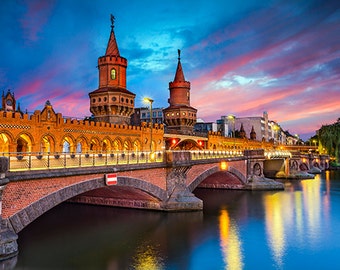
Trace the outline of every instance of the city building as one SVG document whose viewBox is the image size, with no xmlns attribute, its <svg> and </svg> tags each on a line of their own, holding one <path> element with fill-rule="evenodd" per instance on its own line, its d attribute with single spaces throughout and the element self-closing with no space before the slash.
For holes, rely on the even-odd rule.
<svg viewBox="0 0 340 270">
<path fill-rule="evenodd" d="M 150 109 L 146 107 L 142 107 L 140 108 L 136 108 L 135 107 L 134 112 L 131 116 L 131 125 L 135 125 L 139 126 L 143 122 L 149 123 L 150 121 Z M 163 124 L 164 120 L 163 113 L 163 109 L 165 108 L 152 108 L 152 122 L 155 124 Z"/>
<path fill-rule="evenodd" d="M 280 125 L 275 121 L 269 120 L 267 112 L 264 112 L 262 116 L 248 117 L 237 117 L 233 115 L 221 116 L 221 119 L 217 120 L 218 128 L 222 136 L 229 137 L 243 137 L 254 140 L 263 141 L 272 141 L 276 143 L 280 143 L 285 144 L 287 143 L 286 137 L 286 133 L 282 129 Z"/>
</svg>

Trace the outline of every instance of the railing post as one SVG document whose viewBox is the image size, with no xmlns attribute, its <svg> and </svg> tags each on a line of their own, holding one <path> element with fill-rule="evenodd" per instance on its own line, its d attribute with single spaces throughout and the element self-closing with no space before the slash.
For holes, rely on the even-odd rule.
<svg viewBox="0 0 340 270">
<path fill-rule="evenodd" d="M 18 236 L 11 230 L 8 227 L 7 221 L 2 219 L 2 196 L 8 182 L 10 181 L 6 178 L 6 174 L 8 170 L 9 166 L 9 161 L 7 157 L 0 157 L 0 260 L 5 260 L 13 257 L 18 254 L 18 249 L 17 240 Z"/>
</svg>

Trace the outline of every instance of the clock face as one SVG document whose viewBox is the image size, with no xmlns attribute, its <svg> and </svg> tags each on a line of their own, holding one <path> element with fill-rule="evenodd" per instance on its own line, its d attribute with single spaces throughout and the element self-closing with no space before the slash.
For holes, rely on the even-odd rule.
<svg viewBox="0 0 340 270">
<path fill-rule="evenodd" d="M 7 100 L 6 103 L 8 106 L 12 106 L 12 100 Z"/>
</svg>

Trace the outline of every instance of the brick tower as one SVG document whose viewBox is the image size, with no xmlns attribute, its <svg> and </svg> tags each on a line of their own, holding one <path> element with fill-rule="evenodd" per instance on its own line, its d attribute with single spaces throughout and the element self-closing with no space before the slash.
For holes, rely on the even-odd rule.
<svg viewBox="0 0 340 270">
<path fill-rule="evenodd" d="M 178 63 L 174 81 L 169 83 L 170 97 L 168 100 L 169 105 L 170 106 L 163 110 L 164 117 L 164 121 L 166 126 L 166 132 L 171 133 L 177 133 L 189 135 L 193 133 L 193 128 L 196 121 L 196 117 L 197 109 L 190 106 L 190 82 L 185 80 L 185 79 L 180 59 L 180 50 L 178 50 Z"/>
<path fill-rule="evenodd" d="M 99 82 L 99 89 L 89 93 L 90 101 L 90 110 L 96 121 L 108 122 L 118 124 L 130 124 L 130 117 L 134 110 L 134 104 L 135 94 L 126 89 L 126 79 L 127 59 L 120 56 L 114 32 L 114 18 L 111 14 L 111 31 L 105 55 L 98 58 Z"/>
</svg>

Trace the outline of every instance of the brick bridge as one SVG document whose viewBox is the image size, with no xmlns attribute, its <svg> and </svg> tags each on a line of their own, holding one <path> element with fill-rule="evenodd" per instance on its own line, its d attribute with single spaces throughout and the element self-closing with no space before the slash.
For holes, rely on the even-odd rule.
<svg viewBox="0 0 340 270">
<path fill-rule="evenodd" d="M 301 159 L 299 155 L 294 155 L 286 151 L 264 152 L 264 150 L 245 150 L 244 152 L 208 151 L 173 151 L 159 152 L 157 156 L 119 153 L 109 155 L 75 156 L 54 157 L 48 156 L 0 157 L 1 169 L 0 187 L 2 208 L 1 217 L 1 249 L 0 259 L 17 252 L 16 240 L 18 232 L 48 210 L 65 201 L 102 205 L 160 210 L 167 211 L 187 211 L 203 209 L 203 202 L 192 193 L 196 187 L 211 188 L 238 189 L 283 189 L 283 185 L 271 179 L 265 178 L 266 170 L 270 173 L 283 173 L 287 176 L 291 171 L 304 166 L 309 167 L 316 158 L 310 156 L 308 162 Z M 320 164 L 327 165 L 322 157 L 318 157 Z M 62 160 L 57 163 L 54 159 Z M 90 160 L 87 165 L 86 160 Z"/>
</svg>

